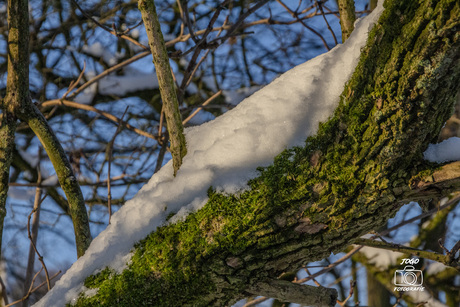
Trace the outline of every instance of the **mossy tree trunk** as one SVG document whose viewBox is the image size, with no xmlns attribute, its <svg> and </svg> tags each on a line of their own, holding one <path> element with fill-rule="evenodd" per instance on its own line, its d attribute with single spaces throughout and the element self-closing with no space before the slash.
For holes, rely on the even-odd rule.
<svg viewBox="0 0 460 307">
<path fill-rule="evenodd" d="M 307 262 L 321 259 L 343 250 L 363 234 L 381 227 L 404 203 L 442 196 L 460 187 L 460 168 L 458 163 L 444 166 L 433 173 L 432 166 L 424 162 L 422 155 L 428 144 L 436 139 L 442 126 L 452 112 L 460 80 L 459 38 L 460 22 L 460 4 L 457 0 L 410 1 L 388 0 L 379 22 L 370 33 L 357 68 L 345 88 L 339 105 L 331 119 L 320 126 L 318 134 L 307 139 L 304 147 L 287 150 L 275 158 L 273 165 L 262 170 L 259 177 L 248 182 L 251 189 L 238 196 L 220 194 L 210 190 L 208 203 L 200 210 L 188 216 L 186 220 L 159 228 L 137 245 L 130 267 L 120 275 L 108 270 L 87 279 L 86 286 L 99 289 L 97 295 L 79 300 L 77 306 L 140 306 L 144 304 L 162 306 L 221 306 L 228 305 L 246 296 L 273 294 L 274 280 L 284 272 L 295 270 Z"/>
</svg>

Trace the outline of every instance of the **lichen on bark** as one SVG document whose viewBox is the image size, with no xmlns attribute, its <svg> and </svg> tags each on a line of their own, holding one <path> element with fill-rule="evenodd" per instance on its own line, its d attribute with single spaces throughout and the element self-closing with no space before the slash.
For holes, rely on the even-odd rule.
<svg viewBox="0 0 460 307">
<path fill-rule="evenodd" d="M 81 297 L 76 306 L 112 306 L 131 306 L 147 301 L 154 305 L 163 306 L 169 305 L 220 306 L 231 304 L 249 293 L 268 278 L 275 278 L 285 271 L 294 270 L 306 262 L 325 258 L 332 252 L 339 252 L 361 235 L 382 226 L 411 195 L 411 178 L 428 166 L 423 162 L 422 154 L 428 143 L 436 138 L 444 122 L 451 113 L 460 80 L 459 46 L 460 10 L 458 1 L 450 0 L 428 1 L 406 1 L 390 0 L 385 2 L 385 10 L 378 23 L 369 34 L 368 41 L 355 72 L 345 87 L 338 107 L 330 120 L 320 125 L 317 135 L 308 138 L 304 146 L 286 150 L 275 158 L 271 166 L 259 169 L 260 176 L 248 182 L 250 189 L 238 195 L 223 195 L 210 189 L 208 193 L 209 201 L 202 209 L 189 215 L 186 220 L 160 227 L 136 245 L 132 262 L 121 274 L 105 271 L 106 276 L 92 277 L 89 287 L 99 288 L 98 294 L 89 298 Z"/>
<path fill-rule="evenodd" d="M 169 137 L 171 145 L 171 152 L 173 163 L 174 177 L 181 166 L 183 158 L 187 152 L 186 143 L 181 116 L 179 108 L 175 84 L 169 62 L 169 59 L 154 2 L 153 0 L 139 0 L 138 7 L 142 14 L 142 18 L 144 23 L 156 71 L 163 105 L 163 111 L 165 115 Z"/>
</svg>

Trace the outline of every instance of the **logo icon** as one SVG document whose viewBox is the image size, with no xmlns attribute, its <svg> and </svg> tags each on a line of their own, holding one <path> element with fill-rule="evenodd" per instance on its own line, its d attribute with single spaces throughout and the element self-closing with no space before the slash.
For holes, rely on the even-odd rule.
<svg viewBox="0 0 460 307">
<path fill-rule="evenodd" d="M 403 270 L 396 270 L 395 272 L 394 279 L 394 283 L 396 286 L 411 287 L 418 287 L 422 286 L 423 282 L 423 275 L 421 270 L 416 270 L 413 266 L 407 265 L 409 266 L 405 266 Z"/>
</svg>

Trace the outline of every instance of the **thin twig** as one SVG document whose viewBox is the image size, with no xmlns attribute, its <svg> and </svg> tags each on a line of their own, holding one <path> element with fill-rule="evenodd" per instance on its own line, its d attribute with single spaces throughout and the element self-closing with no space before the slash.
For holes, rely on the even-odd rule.
<svg viewBox="0 0 460 307">
<path fill-rule="evenodd" d="M 416 248 L 404 246 L 404 245 L 393 243 L 387 243 L 380 241 L 369 239 L 360 238 L 355 241 L 356 245 L 357 244 L 375 248 L 384 249 L 396 252 L 399 252 L 407 254 L 415 255 L 422 258 L 428 259 L 439 262 L 443 264 L 454 268 L 459 270 L 460 266 L 459 263 L 453 259 L 448 255 L 441 254 L 436 252 L 421 250 Z M 446 248 L 445 251 L 449 252 Z"/>
<path fill-rule="evenodd" d="M 111 209 L 111 202 L 112 198 L 111 193 L 111 167 L 113 148 L 116 136 L 121 132 L 121 128 L 122 126 L 123 125 L 119 124 L 115 133 L 112 138 L 107 147 L 108 171 L 107 176 L 107 191 L 108 197 L 107 202 L 109 217 L 108 225 L 109 224 L 111 223 L 112 210 Z M 125 115 L 128 110 L 129 106 L 127 106 L 120 120 L 120 122 L 124 120 L 123 119 Z"/>
<path fill-rule="evenodd" d="M 167 150 L 167 146 L 169 137 L 168 138 L 168 133 L 165 133 L 162 140 L 163 144 L 161 144 L 161 146 L 157 159 L 155 168 L 154 173 L 156 173 L 161 169 L 165 154 L 166 154 Z"/>
<path fill-rule="evenodd" d="M 114 122 L 121 125 L 134 132 L 145 137 L 152 138 L 150 139 L 158 140 L 158 137 L 149 133 L 139 129 L 132 126 L 128 123 L 107 112 L 98 109 L 92 106 L 75 102 L 73 101 L 62 99 L 57 99 L 53 100 L 50 100 L 42 103 L 41 106 L 44 107 L 60 105 L 65 105 L 63 106 L 71 107 L 88 111 L 91 111 L 97 113 Z"/>
<path fill-rule="evenodd" d="M 252 14 L 268 2 L 270 0 L 261 0 L 256 4 L 254 5 L 250 8 L 244 13 L 240 15 L 238 19 L 232 26 L 228 27 L 227 31 L 227 27 L 223 27 L 227 32 L 225 36 L 216 38 L 207 43 L 209 44 L 207 45 L 212 46 L 218 44 L 222 44 L 228 39 L 231 37 L 235 37 L 235 36 L 239 35 L 235 33 L 240 27 L 242 27 L 244 21 L 248 16 Z M 245 34 L 247 33 L 242 33 Z"/>
<path fill-rule="evenodd" d="M 269 299 L 270 298 L 263 297 L 261 297 L 250 301 L 243 305 L 243 307 L 247 307 L 254 306 L 265 301 Z"/>
<path fill-rule="evenodd" d="M 5 307 L 9 307 L 13 306 L 22 301 L 28 299 L 29 296 L 36 291 L 46 284 L 47 284 L 47 281 L 43 281 L 41 284 L 32 289 L 28 292 L 27 297 L 24 297 L 9 304 L 5 305 Z M 54 275 L 50 277 L 50 281 L 51 280 L 58 276 L 61 273 L 60 269 L 59 271 L 54 274 Z M 35 274 L 33 281 L 34 283 L 35 278 L 36 278 L 43 268 L 39 268 L 41 269 Z"/>
<path fill-rule="evenodd" d="M 68 98 L 68 99 L 72 99 L 92 84 L 98 81 L 109 74 L 118 70 L 125 66 L 126 66 L 132 63 L 149 55 L 151 51 L 145 51 L 143 52 L 138 54 L 122 62 L 107 69 L 98 75 L 89 80 L 82 85 L 74 92 Z"/>
<path fill-rule="evenodd" d="M 457 194 L 457 195 L 443 205 L 442 205 L 427 212 L 423 213 L 408 220 L 404 221 L 399 224 L 392 227 L 384 230 L 385 231 L 380 232 L 380 235 L 385 235 L 390 233 L 390 232 L 395 230 L 403 226 L 411 223 L 415 221 L 431 215 L 437 212 L 453 205 L 454 204 L 458 203 L 460 200 L 460 194 Z"/>
<path fill-rule="evenodd" d="M 183 121 L 183 125 L 184 125 L 192 119 L 196 114 L 202 110 L 204 106 L 205 106 L 211 102 L 216 98 L 222 94 L 222 90 L 219 90 L 219 91 L 209 98 L 199 107 L 184 120 Z"/>
<path fill-rule="evenodd" d="M 42 178 L 40 168 L 41 152 L 41 148 L 39 148 L 38 155 L 39 164 L 37 166 L 37 173 L 38 177 L 37 180 L 37 184 L 35 196 L 33 209 L 36 213 L 33 218 L 32 225 L 32 229 L 31 234 L 29 233 L 29 238 L 31 241 L 29 248 L 28 260 L 27 264 L 26 273 L 24 284 L 24 298 L 27 294 L 29 292 L 32 285 L 35 257 L 34 244 L 35 246 L 37 241 L 38 235 L 38 230 L 40 215 L 40 206 L 42 201 L 41 198 L 42 190 L 39 185 L 41 184 Z M 23 301 L 23 306 L 25 307 L 29 304 L 27 304 L 27 299 Z M 29 231 L 29 226 L 27 230 Z"/>
<path fill-rule="evenodd" d="M 321 285 L 314 277 L 312 280 L 318 287 L 321 286 Z M 308 268 L 306 266 L 304 269 L 308 275 L 312 275 L 311 274 Z"/>
<path fill-rule="evenodd" d="M 33 284 L 35 280 L 41 272 L 43 269 L 43 267 L 41 267 L 39 271 L 35 274 L 34 275 L 32 279 L 31 284 L 26 294 L 20 299 L 11 303 L 11 304 L 6 305 L 5 307 L 13 306 L 16 304 L 27 300 L 32 292 L 32 290 Z"/>
<path fill-rule="evenodd" d="M 111 30 L 107 27 L 103 25 L 98 21 L 87 13 L 81 7 L 76 1 L 77 0 L 71 0 L 77 7 L 82 13 L 84 16 L 91 20 L 91 21 L 102 29 L 115 36 L 118 38 L 122 38 L 144 49 L 145 50 L 149 50 L 149 48 L 142 44 L 137 41 L 129 36 L 125 35 L 127 33 L 131 30 L 143 23 L 139 22 L 135 27 L 129 28 L 125 31 L 120 33 L 121 32 L 116 31 L 116 30 L 113 24 L 113 30 Z"/>
<path fill-rule="evenodd" d="M 304 22 L 304 21 L 300 19 L 298 15 L 294 12 L 286 5 L 280 0 L 277 0 L 277 2 L 281 4 L 291 15 L 294 18 L 299 22 L 306 28 L 312 32 L 319 37 L 322 41 L 325 47 L 328 51 L 331 49 L 328 45 L 326 41 L 322 35 Z"/>
<path fill-rule="evenodd" d="M 31 234 L 30 227 L 30 221 L 32 214 L 33 214 L 37 211 L 35 207 L 30 214 L 28 216 L 27 228 L 28 232 L 28 236 L 32 246 L 36 253 L 39 261 L 40 261 L 45 272 L 46 279 L 48 290 L 48 291 L 52 289 L 51 288 L 49 276 L 48 271 L 47 269 L 43 258 L 36 247 L 36 244 L 35 244 Z"/>
<path fill-rule="evenodd" d="M 458 251 L 460 248 L 460 239 L 452 248 L 448 253 L 447 253 L 449 257 L 451 260 L 451 261 L 455 260 L 455 256 Z"/>
<path fill-rule="evenodd" d="M 323 269 L 316 273 L 305 278 L 297 280 L 296 282 L 299 283 L 303 283 L 323 274 L 328 272 L 340 264 L 347 260 L 353 255 L 360 250 L 364 246 L 357 246 L 350 251 L 342 257 L 333 263 L 330 264 Z"/>
<path fill-rule="evenodd" d="M 62 97 L 62 99 L 65 99 L 70 92 L 78 85 L 85 71 L 86 67 L 86 62 L 84 62 L 83 68 L 79 76 L 75 82 L 71 82 L 71 83 L 68 89 Z"/>
<path fill-rule="evenodd" d="M 188 28 L 192 39 L 195 43 L 196 44 L 198 44 L 198 40 L 195 35 L 193 29 L 190 19 L 188 11 L 188 1 L 183 1 L 183 6 L 184 4 L 183 11 L 183 15 L 182 15 L 184 22 Z"/>
<path fill-rule="evenodd" d="M 322 5 L 320 1 L 316 1 L 317 5 L 318 6 L 320 10 L 324 20 L 326 24 L 328 29 L 331 33 L 333 37 L 336 46 L 338 43 L 338 42 L 335 34 L 333 30 L 330 26 L 325 15 Z"/>
<path fill-rule="evenodd" d="M 189 85 L 192 80 L 192 79 L 196 72 L 199 67 L 206 58 L 210 51 L 210 49 L 208 49 L 204 55 L 200 60 L 195 66 L 190 74 L 186 77 L 187 72 L 192 62 L 189 63 L 189 67 L 187 67 L 186 74 L 184 75 L 184 79 L 182 83 L 186 82 L 184 86 L 180 88 L 180 92 L 184 92 L 185 90 Z M 224 21 L 223 26 L 227 25 L 228 20 L 228 16 L 226 17 Z M 209 33 L 204 33 L 202 41 L 204 40 Z M 216 36 L 219 37 L 222 31 L 223 30 L 219 30 Z M 211 22 L 208 26 L 208 30 L 211 24 Z"/>
<path fill-rule="evenodd" d="M 349 294 L 345 300 L 341 302 L 337 300 L 337 303 L 341 306 L 346 306 L 346 304 L 351 297 L 352 297 L 354 292 L 354 288 L 356 285 L 356 281 L 352 280 L 350 282 L 350 289 Z"/>
<path fill-rule="evenodd" d="M 158 132 L 158 138 L 159 140 L 162 139 L 163 132 L 164 116 L 164 108 L 163 105 L 161 110 L 160 117 Z"/>
</svg>

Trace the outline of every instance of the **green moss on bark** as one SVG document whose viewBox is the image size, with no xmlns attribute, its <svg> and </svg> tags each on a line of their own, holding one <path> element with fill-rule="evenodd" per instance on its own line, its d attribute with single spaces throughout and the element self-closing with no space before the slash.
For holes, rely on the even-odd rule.
<svg viewBox="0 0 460 307">
<path fill-rule="evenodd" d="M 140 302 L 139 297 L 154 305 L 162 306 L 169 305 L 219 306 L 230 304 L 243 297 L 247 288 L 256 288 L 257 283 L 267 277 L 275 278 L 283 272 L 296 269 L 305 262 L 324 258 L 332 252 L 339 252 L 360 235 L 382 226 L 404 201 L 412 177 L 422 166 L 422 152 L 430 141 L 434 140 L 451 112 L 460 78 L 459 44 L 460 11 L 458 1 L 395 1 L 385 1 L 386 10 L 372 31 L 355 72 L 345 88 L 339 106 L 330 120 L 320 126 L 318 134 L 307 139 L 305 147 L 289 149 L 277 156 L 271 166 L 259 169 L 261 175 L 249 182 L 250 189 L 239 195 L 222 195 L 210 189 L 208 203 L 200 210 L 189 215 L 186 220 L 161 227 L 136 245 L 132 264 L 122 273 L 108 278 L 93 279 L 91 286 L 99 289 L 99 294 L 91 298 L 80 298 L 77 306 L 89 306 L 96 302 L 101 306 L 110 306 L 121 301 Z M 116 290 L 124 285 L 131 290 Z"/>
</svg>

